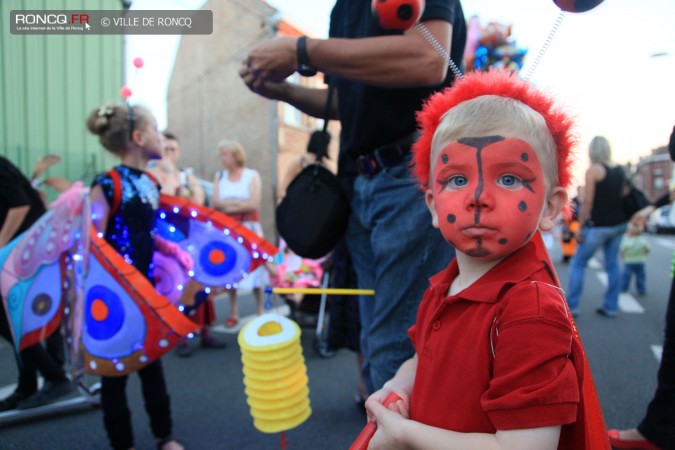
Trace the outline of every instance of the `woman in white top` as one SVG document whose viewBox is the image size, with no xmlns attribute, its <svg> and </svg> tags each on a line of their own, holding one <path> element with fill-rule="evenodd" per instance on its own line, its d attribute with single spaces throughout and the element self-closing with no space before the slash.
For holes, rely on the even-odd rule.
<svg viewBox="0 0 675 450">
<path fill-rule="evenodd" d="M 214 184 L 212 207 L 234 218 L 262 237 L 263 231 L 259 219 L 259 211 L 261 200 L 261 181 L 259 173 L 253 169 L 245 167 L 245 150 L 237 141 L 223 140 L 218 145 L 223 170 L 216 173 Z M 264 311 L 263 307 L 262 288 L 269 283 L 269 276 L 263 264 L 238 284 L 240 288 L 251 289 L 256 300 L 257 314 L 261 315 Z M 231 308 L 229 317 L 224 324 L 228 327 L 236 327 L 239 319 L 236 288 L 229 291 Z"/>
</svg>

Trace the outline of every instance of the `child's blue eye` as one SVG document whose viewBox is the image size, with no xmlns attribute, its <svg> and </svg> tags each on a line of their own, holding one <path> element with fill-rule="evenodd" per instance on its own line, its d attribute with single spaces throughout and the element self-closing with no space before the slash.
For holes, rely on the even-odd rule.
<svg viewBox="0 0 675 450">
<path fill-rule="evenodd" d="M 448 186 L 458 188 L 466 186 L 468 183 L 468 179 L 466 176 L 460 175 L 456 175 L 451 177 L 446 181 L 446 186 Z"/>
<path fill-rule="evenodd" d="M 521 179 L 513 175 L 504 175 L 500 177 L 499 177 L 497 181 L 497 185 L 503 186 L 509 188 L 517 187 L 521 185 L 522 181 Z"/>
</svg>

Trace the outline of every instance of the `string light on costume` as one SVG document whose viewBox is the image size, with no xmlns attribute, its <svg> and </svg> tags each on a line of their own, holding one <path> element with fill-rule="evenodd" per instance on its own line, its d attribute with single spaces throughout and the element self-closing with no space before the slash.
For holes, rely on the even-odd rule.
<svg viewBox="0 0 675 450">
<path fill-rule="evenodd" d="M 158 228 L 160 236 L 175 243 L 192 256 L 195 265 L 189 275 L 196 283 L 206 286 L 237 286 L 236 282 L 245 277 L 261 263 L 259 248 L 272 249 L 267 242 L 259 242 L 260 238 L 232 219 L 211 209 L 198 206 L 175 197 L 163 196 L 159 213 Z M 186 298 L 188 307 L 192 298 Z"/>
</svg>

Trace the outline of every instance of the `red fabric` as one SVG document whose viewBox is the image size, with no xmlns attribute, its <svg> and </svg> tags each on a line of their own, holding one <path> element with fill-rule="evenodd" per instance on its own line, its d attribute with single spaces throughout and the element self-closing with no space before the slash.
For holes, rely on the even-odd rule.
<svg viewBox="0 0 675 450">
<path fill-rule="evenodd" d="M 229 213 L 228 215 L 239 222 L 243 223 L 244 221 L 258 222 L 260 221 L 259 214 L 257 210 L 250 211 L 239 213 Z"/>
<path fill-rule="evenodd" d="M 473 285 L 456 296 L 446 297 L 449 286 L 458 271 L 454 260 L 447 269 L 433 277 L 420 307 L 417 322 L 409 331 L 418 355 L 418 366 L 411 402 L 411 418 L 426 424 L 462 432 L 479 432 L 494 433 L 499 429 L 520 429 L 572 423 L 576 420 L 579 391 L 575 367 L 567 356 L 572 352 L 573 332 L 562 293 L 555 285 L 547 267 L 536 255 L 535 243 L 529 243 L 494 268 Z M 578 449 L 582 447 L 558 447 Z"/>
<path fill-rule="evenodd" d="M 106 173 L 111 177 L 113 184 L 113 197 L 112 202 L 108 215 L 110 217 L 114 216 L 119 209 L 122 199 L 122 191 L 121 178 L 119 172 L 113 168 Z M 151 172 L 147 171 L 145 173 L 155 184 L 159 186 L 158 182 L 155 176 Z"/>
<path fill-rule="evenodd" d="M 210 326 L 214 323 L 215 319 L 215 311 L 213 301 L 209 296 L 206 301 L 195 310 L 194 313 L 190 315 L 190 319 L 196 324 L 200 326 L 203 332 L 205 327 Z"/>
<path fill-rule="evenodd" d="M 114 188 L 113 189 L 113 197 L 109 212 L 109 217 L 113 217 L 119 209 L 121 202 L 122 193 L 121 178 L 119 173 L 114 169 L 109 169 L 108 173 L 112 180 Z"/>
</svg>

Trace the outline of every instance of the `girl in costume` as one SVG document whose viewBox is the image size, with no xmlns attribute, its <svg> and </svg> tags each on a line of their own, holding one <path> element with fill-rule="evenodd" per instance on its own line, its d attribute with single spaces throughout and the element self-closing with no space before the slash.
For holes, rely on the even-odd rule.
<svg viewBox="0 0 675 450">
<path fill-rule="evenodd" d="M 161 138 L 155 119 L 150 111 L 140 106 L 118 105 L 107 105 L 93 110 L 88 117 L 87 126 L 91 133 L 99 136 L 99 141 L 104 148 L 121 159 L 121 164 L 109 171 L 96 176 L 92 185 L 91 194 L 92 222 L 108 243 L 152 283 L 152 254 L 156 249 L 165 255 L 174 255 L 185 269 L 192 268 L 192 259 L 175 244 L 161 239 L 157 234 L 155 219 L 159 203 L 160 189 L 155 179 L 144 170 L 149 160 L 161 158 Z M 158 450 L 183 450 L 182 446 L 172 436 L 172 423 L 169 399 L 161 361 L 158 359 L 139 370 L 146 411 L 150 418 L 152 432 L 156 439 Z M 102 377 L 101 400 L 105 426 L 111 446 L 115 449 L 132 449 L 134 444 L 130 413 L 125 392 L 127 375 L 115 377 Z M 121 185 L 121 193 L 115 188 Z"/>
</svg>

